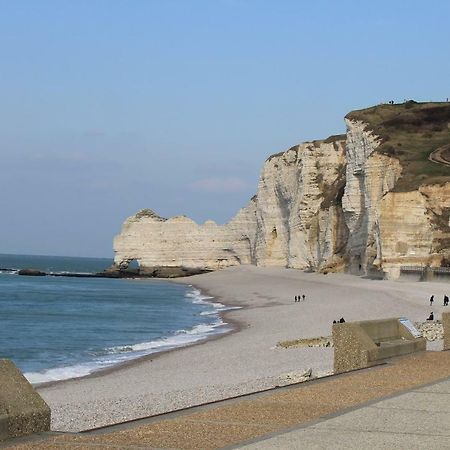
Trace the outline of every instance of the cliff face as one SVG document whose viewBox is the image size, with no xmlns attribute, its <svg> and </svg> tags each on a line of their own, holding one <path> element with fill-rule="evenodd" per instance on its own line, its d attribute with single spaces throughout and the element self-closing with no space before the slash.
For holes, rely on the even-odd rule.
<svg viewBox="0 0 450 450">
<path fill-rule="evenodd" d="M 256 264 L 266 266 L 276 266 L 320 269 L 330 265 L 342 264 L 341 251 L 346 243 L 347 231 L 343 218 L 340 201 L 345 183 L 345 148 L 343 139 L 330 142 L 321 142 L 307 143 L 294 147 L 283 153 L 269 158 L 263 168 L 258 188 L 257 201 Z"/>
<path fill-rule="evenodd" d="M 209 220 L 200 226 L 187 217 L 162 218 L 149 210 L 144 210 L 126 220 L 114 243 L 116 267 L 126 267 L 131 260 L 138 260 L 142 271 L 157 266 L 215 269 L 240 264 L 254 264 L 264 266 L 277 266 L 324 271 L 346 270 L 355 273 L 397 278 L 402 266 L 441 266 L 450 264 L 450 168 L 424 161 L 415 148 L 417 140 L 430 149 L 430 138 L 423 140 L 423 131 L 418 125 L 417 118 L 428 114 L 426 108 L 406 105 L 408 117 L 398 121 L 404 109 L 387 109 L 385 105 L 349 114 L 346 120 L 347 134 L 299 145 L 268 158 L 263 167 L 256 196 L 228 224 L 220 226 Z M 447 131 L 441 127 L 433 136 L 441 158 L 447 155 L 442 143 L 450 142 L 450 106 Z M 392 113 L 396 123 L 414 124 L 415 140 L 403 131 L 394 137 Z M 442 125 L 447 113 L 438 112 Z M 395 148 L 385 143 L 395 141 Z M 421 172 L 433 173 L 431 178 Z M 413 170 L 420 172 L 416 177 Z"/>
<path fill-rule="evenodd" d="M 380 245 L 377 257 L 378 263 L 387 276 L 394 279 L 400 275 L 400 266 L 420 266 L 427 265 L 431 267 L 447 266 L 450 261 L 450 225 L 449 221 L 450 207 L 450 182 L 443 185 L 422 186 L 418 191 L 406 192 L 389 192 L 380 203 L 380 216 L 379 239 Z"/>
<path fill-rule="evenodd" d="M 345 221 L 349 230 L 349 236 L 346 251 L 347 261 L 349 270 L 354 273 L 359 273 L 380 269 L 373 263 L 379 263 L 380 240 L 379 227 L 381 219 L 380 212 L 380 199 L 393 188 L 400 175 L 402 169 L 398 160 L 375 152 L 380 143 L 380 138 L 372 133 L 363 122 L 359 122 L 347 120 L 347 139 L 346 144 L 347 156 L 346 184 L 342 202 Z"/>
</svg>

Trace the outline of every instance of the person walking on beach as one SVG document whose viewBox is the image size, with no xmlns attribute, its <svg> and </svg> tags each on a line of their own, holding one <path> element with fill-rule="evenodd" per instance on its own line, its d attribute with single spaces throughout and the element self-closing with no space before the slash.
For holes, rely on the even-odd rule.
<svg viewBox="0 0 450 450">
<path fill-rule="evenodd" d="M 448 306 L 449 301 L 449 297 L 446 295 L 444 295 L 444 306 Z"/>
<path fill-rule="evenodd" d="M 430 298 L 430 305 L 431 307 L 434 301 L 434 296 L 433 294 Z"/>
<path fill-rule="evenodd" d="M 297 299 L 297 294 L 295 297 L 295 302 L 299 301 Z"/>
<path fill-rule="evenodd" d="M 305 297 L 306 298 L 304 293 L 302 296 L 302 300 L 305 301 Z"/>
</svg>

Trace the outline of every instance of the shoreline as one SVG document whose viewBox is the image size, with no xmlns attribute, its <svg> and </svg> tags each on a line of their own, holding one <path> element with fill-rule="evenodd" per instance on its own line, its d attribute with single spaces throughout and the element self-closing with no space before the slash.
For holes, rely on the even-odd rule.
<svg viewBox="0 0 450 450">
<path fill-rule="evenodd" d="M 226 317 L 232 310 L 233 312 L 244 308 L 240 306 L 229 304 L 222 298 L 213 295 L 209 292 L 195 285 L 188 283 L 190 277 L 186 277 L 186 282 L 174 282 L 172 278 L 162 279 L 158 279 L 158 281 L 180 284 L 184 284 L 188 287 L 191 287 L 199 291 L 201 295 L 207 296 L 216 301 L 206 301 L 211 304 L 220 303 L 226 307 L 234 309 L 219 311 L 217 313 L 218 318 L 222 320 L 221 326 L 226 327 L 230 329 L 222 332 L 213 333 L 195 341 L 186 344 L 163 350 L 156 350 L 155 352 L 129 359 L 125 361 L 119 362 L 108 367 L 97 369 L 88 374 L 77 377 L 73 377 L 57 380 L 52 380 L 36 383 L 31 383 L 35 389 L 47 388 L 55 386 L 63 383 L 93 378 L 98 378 L 108 374 L 112 374 L 117 371 L 125 370 L 130 367 L 153 360 L 166 354 L 174 352 L 188 347 L 206 344 L 207 342 L 224 338 L 229 335 L 239 332 L 243 326 L 242 322 L 236 319 Z M 141 280 L 139 277 L 137 280 Z"/>
<path fill-rule="evenodd" d="M 333 348 L 317 348 L 282 349 L 275 347 L 278 342 L 292 339 L 316 337 L 330 334 L 333 319 L 344 316 L 347 321 L 400 316 L 406 316 L 413 321 L 424 320 L 429 313 L 428 301 L 430 288 L 437 298 L 446 291 L 446 285 L 434 283 L 375 281 L 344 274 L 311 274 L 292 269 L 240 266 L 207 274 L 169 281 L 189 285 L 228 307 L 242 307 L 238 309 L 220 312 L 222 318 L 231 328 L 230 332 L 214 336 L 192 344 L 145 356 L 111 368 L 99 371 L 82 378 L 53 382 L 37 388 L 52 410 L 52 430 L 57 431 L 79 431 L 149 416 L 274 387 L 285 381 L 287 373 L 297 375 L 311 367 L 314 376 L 322 376 L 333 369 Z M 294 303 L 294 295 L 306 294 L 306 302 Z M 434 309 L 436 319 L 443 307 L 436 305 Z"/>
</svg>

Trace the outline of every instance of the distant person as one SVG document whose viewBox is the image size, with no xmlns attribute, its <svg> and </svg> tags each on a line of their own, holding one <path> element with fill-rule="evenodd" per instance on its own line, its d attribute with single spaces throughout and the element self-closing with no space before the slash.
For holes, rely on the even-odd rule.
<svg viewBox="0 0 450 450">
<path fill-rule="evenodd" d="M 295 302 L 299 301 L 297 300 L 297 296 L 295 296 Z"/>
<path fill-rule="evenodd" d="M 448 306 L 449 301 L 449 297 L 446 295 L 444 295 L 444 306 Z"/>
<path fill-rule="evenodd" d="M 342 316 L 339 321 L 339 323 L 345 323 L 345 320 Z"/>
<path fill-rule="evenodd" d="M 304 293 L 302 296 L 302 299 L 304 302 L 306 297 Z"/>
<path fill-rule="evenodd" d="M 434 296 L 433 294 L 430 298 L 430 306 L 432 306 L 434 301 Z"/>
<path fill-rule="evenodd" d="M 333 320 L 333 324 L 339 323 L 335 320 Z"/>
<path fill-rule="evenodd" d="M 427 319 L 429 321 L 433 321 L 434 319 L 434 314 L 432 311 Z"/>
</svg>

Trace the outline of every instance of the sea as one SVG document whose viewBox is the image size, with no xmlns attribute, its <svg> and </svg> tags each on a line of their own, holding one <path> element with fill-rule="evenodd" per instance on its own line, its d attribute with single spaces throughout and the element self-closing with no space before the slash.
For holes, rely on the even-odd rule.
<svg viewBox="0 0 450 450">
<path fill-rule="evenodd" d="M 112 265 L 111 259 L 18 255 L 0 254 L 0 358 L 9 358 L 17 365 L 32 384 L 81 377 L 144 356 L 189 345 L 231 330 L 231 326 L 222 320 L 221 312 L 234 308 L 225 306 L 211 297 L 203 294 L 193 286 L 152 279 L 77 278 L 44 276 L 18 276 L 18 269 L 33 268 L 49 273 L 96 273 Z"/>
</svg>

